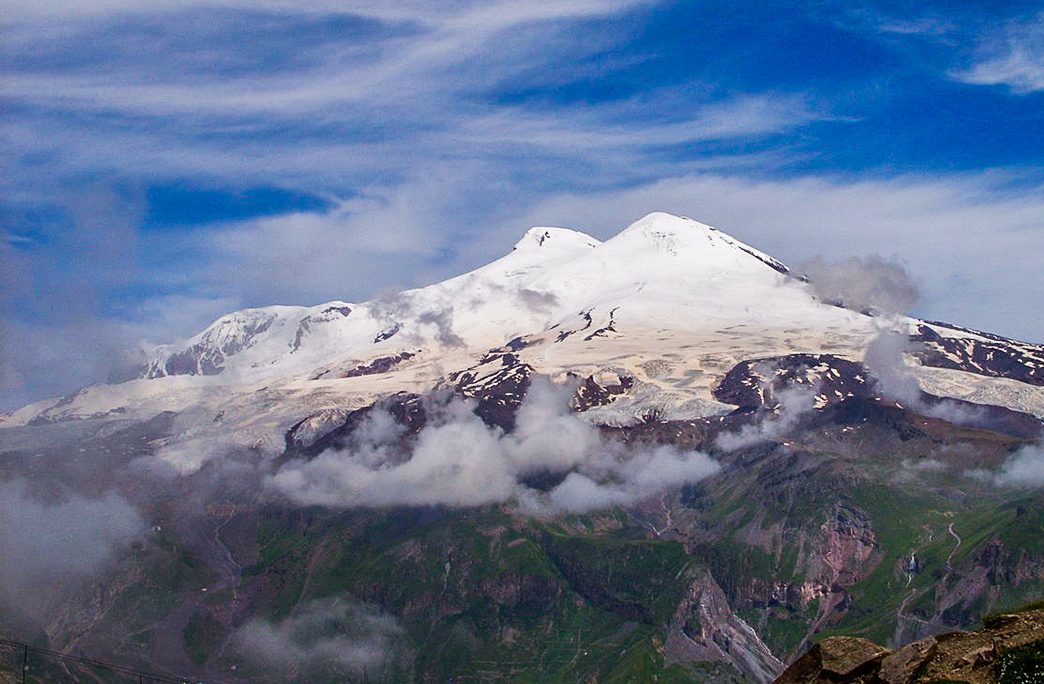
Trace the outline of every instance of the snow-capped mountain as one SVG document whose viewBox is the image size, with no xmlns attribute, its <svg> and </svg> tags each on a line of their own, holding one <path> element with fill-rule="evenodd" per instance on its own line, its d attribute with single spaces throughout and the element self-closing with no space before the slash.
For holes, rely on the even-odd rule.
<svg viewBox="0 0 1044 684">
<path fill-rule="evenodd" d="M 386 681 L 446 681 L 463 677 L 572 680 L 769 682 L 827 628 L 869 635 L 896 646 L 934 632 L 967 629 L 986 612 L 1040 598 L 1044 582 L 1040 440 L 1044 432 L 1044 347 L 945 324 L 842 306 L 844 298 L 751 247 L 695 220 L 658 213 L 643 218 L 605 242 L 564 228 L 532 228 L 504 257 L 462 276 L 372 301 L 265 307 L 229 313 L 190 339 L 150 349 L 134 379 L 42 401 L 0 417 L 0 513 L 74 545 L 77 554 L 110 547 L 113 562 L 94 579 L 70 575 L 48 603 L 37 600 L 40 548 L 24 531 L 14 545 L 20 593 L 0 592 L 0 636 L 46 633 L 53 650 L 82 648 L 215 682 L 287 682 L 250 661 L 249 636 L 372 625 L 386 655 Z M 340 654 L 349 642 L 338 632 L 323 648 Z M 344 681 L 341 670 L 308 681 Z"/>
<path fill-rule="evenodd" d="M 115 385 L 96 386 L 67 397 L 39 402 L 2 417 L 0 427 L 94 418 L 142 419 L 162 411 L 176 411 L 185 424 L 168 446 L 167 457 L 186 468 L 194 467 L 217 444 L 246 446 L 275 454 L 283 448 L 286 432 L 304 419 L 319 433 L 326 421 L 394 392 L 423 392 L 447 383 L 473 393 L 500 382 L 519 368 L 559 378 L 570 376 L 588 380 L 588 393 L 615 387 L 611 397 L 585 403 L 591 422 L 623 424 L 651 411 L 666 417 L 687 418 L 727 413 L 735 409 L 721 383 L 738 364 L 757 359 L 812 355 L 823 379 L 842 372 L 829 359 L 862 361 L 868 343 L 887 325 L 898 325 L 916 343 L 905 359 L 923 389 L 936 396 L 950 396 L 1044 417 L 1043 348 L 960 328 L 906 318 L 886 320 L 819 300 L 806 282 L 776 260 L 710 226 L 682 217 L 654 212 L 604 242 L 567 228 L 531 228 L 506 256 L 473 271 L 436 284 L 363 303 L 335 301 L 311 307 L 275 306 L 231 312 L 188 340 L 151 349 L 138 379 Z"/>
</svg>

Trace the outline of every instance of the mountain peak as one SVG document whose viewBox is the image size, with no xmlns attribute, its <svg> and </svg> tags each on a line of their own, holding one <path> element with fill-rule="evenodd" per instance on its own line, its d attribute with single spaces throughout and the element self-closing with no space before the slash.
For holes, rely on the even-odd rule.
<svg viewBox="0 0 1044 684">
<path fill-rule="evenodd" d="M 649 250 L 684 258 L 696 258 L 709 266 L 726 268 L 728 263 L 736 263 L 748 266 L 760 261 L 759 267 L 766 266 L 784 275 L 790 271 L 783 263 L 757 250 L 712 226 L 687 217 L 663 212 L 653 212 L 637 220 L 606 243 L 616 245 L 629 254 L 639 250 Z"/>
<path fill-rule="evenodd" d="M 660 230 L 670 232 L 680 232 L 696 230 L 702 230 L 717 231 L 714 227 L 700 222 L 686 216 L 659 211 L 654 211 L 640 218 L 623 231 L 625 233 L 632 230 Z"/>
<path fill-rule="evenodd" d="M 582 232 L 570 229 L 557 227 L 538 227 L 529 228 L 521 239 L 515 245 L 512 251 L 517 251 L 537 249 L 576 249 L 577 247 L 592 248 L 602 244 L 598 240 Z"/>
</svg>

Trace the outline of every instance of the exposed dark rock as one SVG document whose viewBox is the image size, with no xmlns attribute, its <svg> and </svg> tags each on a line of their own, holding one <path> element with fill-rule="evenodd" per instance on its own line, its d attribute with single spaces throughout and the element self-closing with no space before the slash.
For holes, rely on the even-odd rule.
<svg viewBox="0 0 1044 684">
<path fill-rule="evenodd" d="M 785 356 L 747 360 L 738 364 L 729 371 L 714 390 L 714 397 L 722 402 L 748 408 L 756 408 L 773 403 L 773 394 L 796 385 L 807 386 L 824 405 L 834 404 L 851 397 L 868 397 L 873 395 L 868 373 L 862 364 L 827 354 L 794 354 Z"/>
<path fill-rule="evenodd" d="M 317 315 L 309 315 L 302 319 L 295 334 L 295 338 L 291 345 L 291 353 L 296 352 L 300 347 L 306 335 L 311 332 L 311 325 L 317 323 L 321 323 L 345 317 L 351 314 L 351 308 L 346 306 L 331 306 L 324 309 Z"/>
<path fill-rule="evenodd" d="M 609 405 L 618 397 L 622 395 L 634 385 L 634 378 L 627 376 L 619 376 L 619 384 L 607 384 L 603 386 L 594 380 L 593 376 L 587 376 L 577 389 L 572 402 L 573 408 L 578 411 L 585 411 L 592 407 Z"/>
<path fill-rule="evenodd" d="M 463 396 L 477 400 L 475 412 L 487 425 L 497 426 L 508 431 L 514 428 L 516 415 L 525 397 L 531 382 L 533 370 L 528 364 L 522 363 L 513 355 L 505 355 L 501 360 L 501 367 L 487 375 L 482 376 L 467 371 L 456 380 L 455 391 Z"/>
<path fill-rule="evenodd" d="M 502 347 L 490 350 L 473 366 L 449 375 L 452 390 L 462 396 L 476 400 L 477 404 L 475 412 L 487 425 L 496 426 L 508 431 L 514 428 L 515 416 L 525 397 L 531 382 L 533 368 L 520 360 L 516 352 L 525 346 L 526 342 L 523 338 L 515 338 Z"/>
<path fill-rule="evenodd" d="M 564 330 L 559 332 L 556 338 L 555 342 L 561 342 L 563 341 L 572 335 L 588 329 L 593 325 L 592 314 L 592 309 L 582 311 L 578 314 L 585 319 L 585 324 L 582 328 L 575 330 Z"/>
<path fill-rule="evenodd" d="M 277 318 L 275 314 L 256 314 L 248 318 L 227 320 L 219 323 L 206 331 L 198 342 L 180 352 L 169 355 L 162 366 L 154 365 L 145 370 L 145 378 L 154 378 L 169 375 L 217 375 L 223 370 L 224 362 L 226 358 L 252 345 L 257 335 L 267 330 Z M 230 335 L 227 327 L 233 327 Z"/>
<path fill-rule="evenodd" d="M 619 307 L 611 309 L 610 313 L 609 322 L 604 326 L 596 330 L 585 337 L 583 341 L 590 341 L 596 337 L 608 337 L 610 333 L 615 333 L 617 332 L 614 326 L 615 320 L 615 314 Z"/>
<path fill-rule="evenodd" d="M 816 644 L 807 653 L 792 664 L 776 680 L 776 684 L 814 684 L 838 682 L 867 683 L 875 682 L 883 659 L 889 654 L 889 650 L 865 639 L 852 637 L 832 637 Z"/>
<path fill-rule="evenodd" d="M 907 645 L 888 655 L 882 662 L 878 676 L 883 683 L 890 684 L 904 684 L 911 681 L 925 662 L 935 656 L 938 650 L 937 640 L 933 637 L 927 638 Z"/>
<path fill-rule="evenodd" d="M 747 679 L 756 682 L 770 682 L 782 669 L 782 663 L 761 640 L 753 629 L 735 615 L 722 589 L 709 574 L 701 572 L 696 577 L 671 618 L 666 645 L 666 655 L 671 661 L 682 662 L 704 660 L 718 660 L 728 662 Z"/>
<path fill-rule="evenodd" d="M 300 435 L 302 426 L 314 416 L 309 416 L 290 427 L 284 436 L 288 451 L 283 455 L 282 460 L 298 456 L 313 457 L 329 449 L 342 448 L 352 433 L 373 410 L 387 410 L 399 424 L 405 426 L 407 434 L 414 434 L 422 429 L 428 420 L 423 397 L 414 394 L 398 393 L 368 406 L 348 412 L 343 422 L 311 441 L 304 442 Z"/>
<path fill-rule="evenodd" d="M 376 344 L 391 338 L 399 332 L 401 328 L 400 323 L 395 323 L 393 326 L 381 332 L 374 338 L 373 343 Z"/>
<path fill-rule="evenodd" d="M 962 337 L 945 337 L 926 325 L 919 325 L 917 334 L 911 336 L 912 341 L 920 344 L 913 354 L 926 366 L 954 369 L 991 377 L 1008 378 L 1036 386 L 1044 385 L 1044 345 L 1037 345 L 1009 340 L 993 335 L 987 336 L 985 340 Z"/>
<path fill-rule="evenodd" d="M 412 358 L 416 354 L 409 352 L 402 352 L 397 355 L 379 357 L 367 364 L 361 364 L 345 372 L 342 377 L 347 378 L 364 376 L 378 374 L 387 372 L 402 362 Z"/>
</svg>

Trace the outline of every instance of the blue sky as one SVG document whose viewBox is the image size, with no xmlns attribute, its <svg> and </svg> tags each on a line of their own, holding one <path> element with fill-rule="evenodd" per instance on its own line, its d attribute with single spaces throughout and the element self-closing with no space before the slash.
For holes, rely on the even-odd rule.
<svg viewBox="0 0 1044 684">
<path fill-rule="evenodd" d="M 791 263 L 878 253 L 906 263 L 924 291 L 917 313 L 1027 339 L 1044 341 L 1044 11 L 1042 3 L 668 2 L 637 0 L 342 1 L 236 0 L 2 0 L 0 87 L 4 157 L 0 219 L 3 326 L 0 408 L 103 380 L 143 340 L 163 341 L 192 334 L 222 312 L 246 306 L 365 299 L 383 291 L 428 283 L 466 270 L 505 253 L 528 225 L 566 225 L 606 238 L 650 210 L 695 216 Z"/>
</svg>

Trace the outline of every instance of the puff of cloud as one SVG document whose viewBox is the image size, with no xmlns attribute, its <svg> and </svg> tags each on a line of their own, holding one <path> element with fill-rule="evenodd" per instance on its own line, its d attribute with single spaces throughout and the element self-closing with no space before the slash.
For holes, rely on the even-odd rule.
<svg viewBox="0 0 1044 684">
<path fill-rule="evenodd" d="M 719 472 L 721 466 L 708 456 L 698 452 L 683 453 L 669 446 L 660 446 L 648 451 L 639 452 L 620 462 L 604 463 L 602 467 L 570 472 L 560 484 L 549 491 L 546 497 L 538 497 L 529 492 L 522 498 L 523 510 L 536 514 L 573 513 L 583 513 L 615 506 L 628 506 L 673 487 L 695 483 Z"/>
<path fill-rule="evenodd" d="M 281 681 L 326 680 L 331 677 L 360 678 L 388 678 L 396 668 L 408 667 L 408 651 L 403 630 L 394 618 L 368 607 L 337 599 L 311 601 L 300 605 L 290 616 L 275 622 L 256 617 L 237 629 L 233 639 L 237 652 L 251 665 L 265 669 L 266 678 L 277 677 Z"/>
<path fill-rule="evenodd" d="M 1044 487 L 1044 444 L 1035 444 L 1022 447 L 1009 457 L 1001 467 L 999 471 L 988 476 L 994 484 L 999 486 L 1029 488 L 1039 488 Z"/>
<path fill-rule="evenodd" d="M 899 468 L 892 474 L 892 478 L 895 482 L 902 483 L 907 483 L 915 481 L 930 475 L 944 473 L 950 468 L 945 462 L 932 458 L 919 459 L 921 460 L 903 459 L 900 463 Z"/>
<path fill-rule="evenodd" d="M 548 292 L 544 292 L 528 288 L 522 288 L 518 290 L 517 295 L 524 305 L 531 310 L 538 313 L 549 313 L 558 303 L 558 297 L 554 293 Z"/>
<path fill-rule="evenodd" d="M 895 330 L 884 328 L 870 341 L 864 356 L 864 364 L 877 377 L 877 389 L 880 394 L 920 413 L 956 424 L 974 423 L 984 417 L 983 412 L 972 405 L 944 398 L 931 401 L 921 388 L 914 374 L 906 363 L 905 355 L 914 351 L 914 346 L 909 337 Z"/>
<path fill-rule="evenodd" d="M 423 342 L 425 334 L 430 334 L 439 345 L 445 347 L 464 347 L 464 341 L 453 329 L 454 308 L 452 304 L 435 305 L 417 302 L 410 293 L 386 293 L 371 301 L 369 305 L 372 314 L 375 318 L 385 321 L 389 328 L 402 324 L 408 321 L 417 324 L 403 333 L 419 344 Z"/>
<path fill-rule="evenodd" d="M 905 362 L 905 355 L 913 351 L 913 347 L 907 335 L 891 329 L 882 329 L 871 341 L 865 352 L 863 364 L 877 377 L 877 387 L 880 394 L 909 406 L 914 407 L 923 405 L 921 387 Z"/>
<path fill-rule="evenodd" d="M 423 311 L 416 318 L 417 324 L 435 329 L 435 339 L 442 347 L 457 347 L 464 346 L 464 340 L 453 331 L 453 306 L 448 306 L 444 308 Z"/>
<path fill-rule="evenodd" d="M 878 255 L 873 255 L 863 258 L 853 257 L 830 263 L 817 257 L 799 268 L 809 276 L 811 290 L 824 301 L 839 303 L 845 307 L 859 311 L 872 311 L 878 313 L 906 313 L 916 305 L 919 299 L 919 291 L 912 278 L 903 265 L 893 260 L 886 259 Z"/>
<path fill-rule="evenodd" d="M 773 440 L 785 434 L 795 427 L 803 416 L 814 409 L 813 398 L 816 392 L 815 388 L 807 385 L 796 384 L 773 393 L 772 398 L 777 403 L 772 412 L 763 412 L 756 422 L 746 425 L 738 431 L 722 433 L 715 442 L 718 447 L 726 451 L 731 451 L 753 445 L 760 442 Z"/>
</svg>

